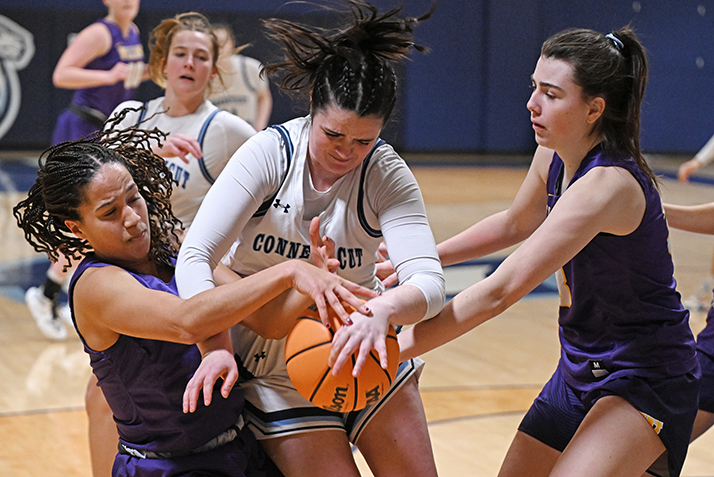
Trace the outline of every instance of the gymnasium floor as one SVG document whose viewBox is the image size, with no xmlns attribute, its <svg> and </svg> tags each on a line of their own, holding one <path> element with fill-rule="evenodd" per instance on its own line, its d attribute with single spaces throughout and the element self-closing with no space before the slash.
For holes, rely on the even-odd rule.
<svg viewBox="0 0 714 477">
<path fill-rule="evenodd" d="M 83 395 L 90 372 L 88 359 L 74 333 L 66 342 L 50 342 L 39 333 L 22 300 L 25 288 L 41 281 L 48 262 L 26 244 L 10 210 L 22 198 L 35 178 L 36 155 L 0 153 L 0 331 L 0 383 L 0 475 L 7 477 L 34 476 L 90 477 Z M 537 290 L 497 318 L 453 342 L 424 356 L 427 364 L 420 382 L 439 472 L 442 477 L 495 476 L 522 415 L 557 365 L 558 349 L 556 313 L 558 303 L 555 288 L 547 281 Z M 509 205 L 527 170 L 518 166 L 498 167 L 499 157 L 487 158 L 488 167 L 463 166 L 413 167 L 424 194 L 430 220 L 437 242 L 445 239 L 478 220 Z M 671 244 L 680 291 L 685 298 L 697 290 L 711 263 L 714 237 L 672 231 Z M 649 162 L 662 176 L 662 193 L 665 201 L 691 205 L 714 200 L 714 169 L 704 171 L 697 181 L 682 185 L 670 178 L 683 158 L 652 157 Z M 682 476 L 714 476 L 714 430 L 692 444 Z M 452 294 L 485 275 L 504 258 L 503 254 L 463 266 L 446 268 L 448 288 Z M 695 332 L 703 327 L 705 314 L 694 313 L 691 321 Z M 363 462 L 359 462 L 365 476 L 371 475 Z"/>
</svg>

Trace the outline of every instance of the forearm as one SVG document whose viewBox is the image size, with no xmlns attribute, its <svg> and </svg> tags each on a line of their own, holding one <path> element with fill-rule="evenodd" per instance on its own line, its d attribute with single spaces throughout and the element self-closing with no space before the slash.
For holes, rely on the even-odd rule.
<svg viewBox="0 0 714 477">
<path fill-rule="evenodd" d="M 437 245 L 437 250 L 443 266 L 450 265 L 472 259 L 482 257 L 518 243 L 527 237 L 527 234 L 519 234 L 515 228 L 508 226 L 508 211 L 502 211 L 480 221 L 469 228 Z"/>
<path fill-rule="evenodd" d="M 269 90 L 259 93 L 257 104 L 257 112 L 254 126 L 257 131 L 265 129 L 268 125 L 272 109 L 272 97 Z"/>
<path fill-rule="evenodd" d="M 53 83 L 55 87 L 66 89 L 76 89 L 110 85 L 117 82 L 109 70 L 93 70 L 75 67 L 65 67 L 55 71 L 53 75 Z"/>
<path fill-rule="evenodd" d="M 264 305 L 254 313 L 246 317 L 240 324 L 250 329 L 262 337 L 268 339 L 281 339 L 285 337 L 292 328 L 296 320 L 306 309 L 313 301 L 311 297 L 301 294 L 295 290 L 291 289 L 285 291 L 280 295 Z"/>
<path fill-rule="evenodd" d="M 685 206 L 669 204 L 664 204 L 664 207 L 668 225 L 673 228 L 679 229 L 691 232 L 707 234 L 714 234 L 714 202 L 710 203 L 693 206 Z"/>
<path fill-rule="evenodd" d="M 427 308 L 426 300 L 422 291 L 415 287 L 407 284 L 394 288 L 388 290 L 381 295 L 368 301 L 367 304 L 370 308 L 373 316 L 377 316 L 387 320 L 391 325 L 403 325 L 416 323 L 422 320 L 426 314 Z"/>
</svg>

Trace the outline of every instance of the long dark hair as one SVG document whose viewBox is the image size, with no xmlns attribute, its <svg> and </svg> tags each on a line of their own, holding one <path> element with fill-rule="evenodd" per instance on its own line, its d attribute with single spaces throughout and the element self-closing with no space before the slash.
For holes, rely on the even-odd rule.
<svg viewBox="0 0 714 477">
<path fill-rule="evenodd" d="M 38 161 L 39 167 L 36 182 L 31 188 L 26 199 L 18 203 L 13 209 L 13 214 L 26 239 L 37 252 L 46 253 L 51 261 L 57 261 L 60 253 L 66 256 L 70 265 L 72 260 L 79 260 L 92 247 L 88 242 L 73 235 L 65 224 L 65 220 L 81 220 L 78 210 L 85 198 L 86 187 L 105 164 L 120 164 L 128 170 L 147 204 L 151 238 L 150 259 L 159 264 L 170 265 L 171 259 L 176 257 L 178 250 L 175 229 L 181 226 L 181 222 L 173 216 L 170 203 L 173 179 L 163 159 L 151 152 L 150 141 L 161 142 L 165 136 L 159 130 L 147 131 L 133 128 L 121 131 L 113 131 L 55 145 L 42 153 Z"/>
<path fill-rule="evenodd" d="M 582 29 L 568 29 L 554 35 L 547 39 L 541 50 L 541 57 L 561 60 L 571 64 L 573 71 L 573 81 L 582 88 L 583 93 L 587 98 L 602 97 L 605 101 L 605 110 L 595 126 L 594 132 L 603 135 L 603 149 L 616 156 L 632 156 L 641 169 L 657 183 L 656 177 L 642 155 L 640 144 L 641 106 L 645 91 L 648 74 L 648 62 L 645 50 L 631 27 L 627 26 L 606 35 L 592 30 Z"/>
<path fill-rule="evenodd" d="M 265 65 L 264 70 L 269 76 L 281 77 L 275 80 L 278 86 L 287 91 L 300 91 L 311 94 L 311 115 L 333 103 L 344 109 L 356 112 L 359 116 L 374 115 L 388 121 L 396 101 L 397 77 L 392 64 L 406 58 L 411 48 L 424 53 L 427 49 L 413 42 L 413 28 L 432 15 L 434 6 L 425 14 L 417 18 L 398 18 L 403 7 L 396 7 L 381 15 L 375 6 L 360 0 L 344 0 L 348 6 L 346 27 L 330 30 L 307 26 L 279 19 L 270 19 L 263 22 L 268 31 L 268 36 L 284 45 L 284 60 Z M 334 9 L 319 5 L 330 10 Z"/>
</svg>

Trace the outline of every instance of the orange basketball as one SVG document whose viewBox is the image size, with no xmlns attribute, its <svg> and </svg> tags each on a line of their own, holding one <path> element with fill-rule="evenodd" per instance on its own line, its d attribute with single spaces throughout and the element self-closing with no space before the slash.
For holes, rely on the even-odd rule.
<svg viewBox="0 0 714 477">
<path fill-rule="evenodd" d="M 352 355 L 351 363 L 348 361 L 338 375 L 334 376 L 328 362 L 332 340 L 336 330 L 341 326 L 341 321 L 334 311 L 328 307 L 331 327 L 327 329 L 321 322 L 316 306 L 312 304 L 299 318 L 287 337 L 285 347 L 285 357 L 288 374 L 299 393 L 317 406 L 330 411 L 345 412 L 361 409 L 377 401 L 389 388 L 397 373 L 399 353 L 399 346 L 394 328 L 390 325 L 386 342 L 388 357 L 388 369 L 382 369 L 376 350 L 371 350 L 359 376 L 353 378 L 352 371 L 357 355 Z M 345 310 L 350 314 L 355 308 L 345 304 Z"/>
</svg>

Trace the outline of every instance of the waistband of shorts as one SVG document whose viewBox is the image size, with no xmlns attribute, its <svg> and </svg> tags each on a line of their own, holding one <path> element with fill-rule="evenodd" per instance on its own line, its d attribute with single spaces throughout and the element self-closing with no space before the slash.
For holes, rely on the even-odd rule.
<svg viewBox="0 0 714 477">
<path fill-rule="evenodd" d="M 69 106 L 69 110 L 81 118 L 94 126 L 98 127 L 102 127 L 107 118 L 105 114 L 98 110 L 93 108 L 77 104 L 72 102 Z"/>
<path fill-rule="evenodd" d="M 212 450 L 235 440 L 238 436 L 244 425 L 244 421 L 242 416 L 240 416 L 238 422 L 222 433 L 203 445 L 193 449 L 184 451 L 168 452 L 156 452 L 140 450 L 130 447 L 120 441 L 118 445 L 118 450 L 120 454 L 128 455 L 142 459 L 172 459 L 201 453 Z"/>
</svg>

